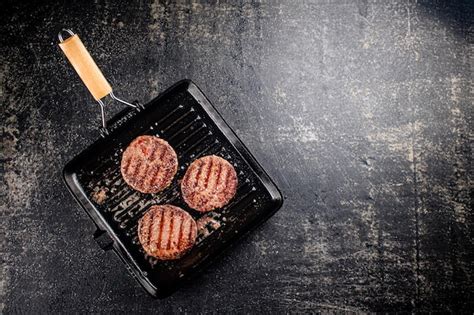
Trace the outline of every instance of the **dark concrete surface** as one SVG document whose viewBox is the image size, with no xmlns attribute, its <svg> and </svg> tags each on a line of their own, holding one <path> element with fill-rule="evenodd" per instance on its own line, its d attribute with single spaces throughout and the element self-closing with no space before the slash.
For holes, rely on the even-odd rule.
<svg viewBox="0 0 474 315">
<path fill-rule="evenodd" d="M 239 313 L 309 311 L 415 311 L 470 312 L 474 311 L 472 179 L 473 51 L 473 3 L 469 1 L 366 1 L 333 0 L 256 2 L 198 2 L 175 4 L 160 2 L 76 1 L 39 2 L 3 1 L 0 5 L 0 85 L 2 144 L 0 313 L 136 312 L 234 312 Z M 143 291 L 112 252 L 103 252 L 92 239 L 93 225 L 66 190 L 60 174 L 65 163 L 98 137 L 99 109 L 57 47 L 57 33 L 64 26 L 78 32 L 116 91 L 124 99 L 146 102 L 179 79 L 188 78 L 196 82 L 281 188 L 286 198 L 284 207 L 269 221 L 229 251 L 207 271 L 166 300 L 153 300 Z M 109 117 L 121 107 L 114 104 L 108 111 Z"/>
</svg>

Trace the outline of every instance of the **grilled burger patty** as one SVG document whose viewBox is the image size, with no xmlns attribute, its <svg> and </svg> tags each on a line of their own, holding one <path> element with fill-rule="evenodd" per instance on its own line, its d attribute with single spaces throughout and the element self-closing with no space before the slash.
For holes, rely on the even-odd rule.
<svg viewBox="0 0 474 315">
<path fill-rule="evenodd" d="M 184 201 L 192 208 L 202 212 L 206 212 L 218 208 L 222 207 L 228 203 L 234 196 L 236 192 L 238 181 L 236 172 L 234 168 L 229 162 L 222 158 L 214 155 L 209 155 L 196 160 L 189 166 L 181 183 L 181 190 Z"/>
<path fill-rule="evenodd" d="M 139 240 L 147 254 L 162 260 L 169 260 L 181 258 L 194 244 L 197 236 L 197 226 L 195 220 L 185 211 L 178 207 L 170 205 L 158 205 L 150 207 L 150 210 L 139 220 L 138 231 Z"/>
<path fill-rule="evenodd" d="M 177 171 L 178 162 L 176 153 L 172 147 L 164 140 L 154 136 L 145 135 L 135 138 L 123 153 L 121 163 L 121 173 L 126 183 L 134 189 L 144 193 L 155 193 L 160 191 L 167 187 L 171 182 Z"/>
</svg>

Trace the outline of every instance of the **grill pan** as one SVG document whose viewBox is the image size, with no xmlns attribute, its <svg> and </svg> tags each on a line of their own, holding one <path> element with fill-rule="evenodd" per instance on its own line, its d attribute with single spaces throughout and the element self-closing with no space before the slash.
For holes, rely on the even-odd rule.
<svg viewBox="0 0 474 315">
<path fill-rule="evenodd" d="M 207 265 L 226 248 L 251 229 L 262 223 L 282 206 L 282 197 L 277 187 L 196 85 L 188 80 L 180 81 L 145 105 L 123 101 L 114 95 L 110 86 L 76 34 L 69 30 L 63 30 L 72 36 L 65 40 L 59 33 L 60 46 L 77 72 L 101 107 L 102 120 L 101 137 L 64 166 L 63 175 L 66 185 L 76 200 L 97 226 L 94 238 L 102 249 L 114 251 L 122 260 L 133 277 L 154 297 L 164 297 L 172 293 L 184 281 Z M 147 255 L 139 242 L 137 229 L 138 221 L 151 205 L 170 204 L 181 207 L 193 216 L 198 226 L 198 237 L 195 245 L 186 255 L 176 260 L 163 261 Z M 178 171 L 170 186 L 161 192 L 153 194 L 144 194 L 129 187 L 122 178 L 120 168 L 122 153 L 132 140 L 141 135 L 155 135 L 167 141 L 176 151 L 178 158 Z M 236 194 L 228 205 L 207 213 L 198 212 L 188 207 L 181 197 L 179 184 L 187 168 L 195 159 L 212 154 L 221 156 L 235 166 L 239 182 Z M 105 121 L 103 97 L 107 96 L 128 106 L 109 121 Z"/>
<path fill-rule="evenodd" d="M 257 225 L 262 223 L 282 206 L 282 197 L 276 186 L 195 84 L 188 80 L 179 82 L 138 110 L 130 108 L 125 109 L 109 122 L 109 134 L 103 136 L 67 164 L 64 169 L 64 178 L 67 186 L 75 198 L 92 219 L 97 227 L 94 237 L 104 250 L 113 249 L 126 265 L 131 273 L 149 293 L 156 297 L 164 297 L 172 293 L 181 282 L 200 269 L 213 259 L 235 240 Z M 161 261 L 146 255 L 138 240 L 137 229 L 138 219 L 154 204 L 173 204 L 185 209 L 195 218 L 200 228 L 197 243 L 187 255 L 180 259 L 172 261 Z M 177 152 L 179 163 L 178 172 L 169 188 L 157 194 L 144 194 L 130 188 L 123 180 L 120 171 L 121 153 L 134 138 L 143 134 L 155 135 L 166 140 Z M 179 182 L 191 162 L 199 157 L 211 154 L 219 155 L 233 164 L 238 174 L 239 184 L 236 195 L 228 205 L 212 212 L 203 214 L 188 207 L 182 199 L 179 188 Z"/>
</svg>

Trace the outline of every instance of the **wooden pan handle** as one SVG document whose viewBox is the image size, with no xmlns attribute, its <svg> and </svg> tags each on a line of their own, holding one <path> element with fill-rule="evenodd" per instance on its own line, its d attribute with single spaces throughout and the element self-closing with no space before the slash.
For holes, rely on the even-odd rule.
<svg viewBox="0 0 474 315">
<path fill-rule="evenodd" d="M 94 98 L 95 100 L 99 100 L 106 96 L 112 92 L 112 88 L 92 58 L 77 34 L 75 34 L 58 44 L 60 47 Z"/>
</svg>

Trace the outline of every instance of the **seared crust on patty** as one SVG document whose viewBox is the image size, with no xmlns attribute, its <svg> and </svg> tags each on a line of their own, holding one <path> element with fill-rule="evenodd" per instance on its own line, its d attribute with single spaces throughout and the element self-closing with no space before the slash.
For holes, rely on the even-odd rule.
<svg viewBox="0 0 474 315">
<path fill-rule="evenodd" d="M 144 135 L 138 137 L 127 147 L 122 156 L 121 165 L 121 173 L 126 183 L 134 189 L 144 193 L 157 193 L 170 185 L 177 171 L 178 162 L 176 153 L 172 147 L 164 140 L 155 136 Z"/>
<path fill-rule="evenodd" d="M 168 260 L 177 259 L 183 256 L 186 252 L 190 250 L 194 244 L 197 236 L 197 226 L 195 220 L 185 211 L 178 207 L 169 205 L 150 206 L 150 210 L 139 220 L 138 231 L 139 240 L 147 254 L 161 260 Z"/>
<path fill-rule="evenodd" d="M 220 157 L 213 155 L 209 155 L 196 160 L 189 166 L 181 183 L 181 190 L 184 201 L 192 208 L 202 212 L 210 211 L 214 209 L 223 207 L 233 198 L 236 192 L 238 181 L 236 172 L 233 166 L 226 160 Z"/>
</svg>

